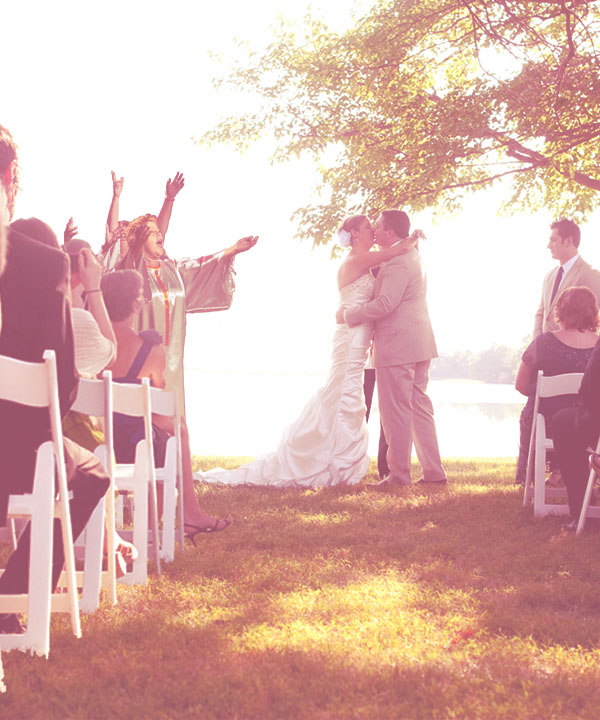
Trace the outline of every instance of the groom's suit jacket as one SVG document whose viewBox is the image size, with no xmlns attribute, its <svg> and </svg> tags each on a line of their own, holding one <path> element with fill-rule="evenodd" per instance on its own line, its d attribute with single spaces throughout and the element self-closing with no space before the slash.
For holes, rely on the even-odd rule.
<svg viewBox="0 0 600 720">
<path fill-rule="evenodd" d="M 346 309 L 346 321 L 351 326 L 370 321 L 375 323 L 374 348 L 374 362 L 376 368 L 416 363 L 437 357 L 437 351 L 426 302 L 426 277 L 419 253 L 415 248 L 408 253 L 393 258 L 382 265 L 376 279 L 373 300 L 358 307 Z"/>
<path fill-rule="evenodd" d="M 592 290 L 600 306 L 600 272 L 594 269 L 580 257 L 579 257 L 564 277 L 559 290 L 551 302 L 552 293 L 557 274 L 560 266 L 557 266 L 545 276 L 543 284 L 542 299 L 535 316 L 533 337 L 536 337 L 544 332 L 554 331 L 560 329 L 554 318 L 556 303 L 559 296 L 566 288 L 576 286 L 584 286 Z"/>
</svg>

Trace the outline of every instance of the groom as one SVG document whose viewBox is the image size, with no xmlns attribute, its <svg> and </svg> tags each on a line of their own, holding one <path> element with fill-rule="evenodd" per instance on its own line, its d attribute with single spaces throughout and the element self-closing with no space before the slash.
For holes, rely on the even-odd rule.
<svg viewBox="0 0 600 720">
<path fill-rule="evenodd" d="M 426 393 L 430 360 L 438 355 L 426 304 L 426 279 L 420 256 L 416 248 L 403 255 L 399 255 L 383 264 L 376 278 L 374 298 L 365 304 L 338 312 L 338 320 L 352 326 L 370 321 L 375 323 L 374 343 L 379 405 L 385 435 L 389 445 L 387 457 L 390 473 L 382 482 L 367 485 L 372 489 L 387 491 L 405 485 L 411 485 L 410 465 L 413 440 L 423 471 L 422 483 L 443 483 L 447 481 L 445 471 L 441 463 L 431 402 Z M 375 242 L 382 248 L 394 246 L 409 235 L 410 222 L 406 212 L 395 210 L 384 210 L 375 224 Z"/>
</svg>

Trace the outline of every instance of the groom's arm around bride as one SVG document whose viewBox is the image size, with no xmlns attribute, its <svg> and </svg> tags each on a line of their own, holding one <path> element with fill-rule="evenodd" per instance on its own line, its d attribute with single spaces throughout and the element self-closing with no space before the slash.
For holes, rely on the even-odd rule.
<svg viewBox="0 0 600 720">
<path fill-rule="evenodd" d="M 380 488 L 411 484 L 410 459 L 413 439 L 423 471 L 423 481 L 428 482 L 446 482 L 446 477 L 440 458 L 431 401 L 426 393 L 430 360 L 438 355 L 427 308 L 425 273 L 418 250 L 414 249 L 406 254 L 397 256 L 383 264 L 376 278 L 373 300 L 360 306 L 345 309 L 345 321 L 351 326 L 366 322 L 375 322 L 374 342 L 379 404 L 385 435 L 389 444 L 388 459 L 391 474 Z M 375 241 L 381 248 L 391 247 L 409 235 L 410 222 L 405 212 L 388 209 L 382 213 L 375 226 Z"/>
</svg>

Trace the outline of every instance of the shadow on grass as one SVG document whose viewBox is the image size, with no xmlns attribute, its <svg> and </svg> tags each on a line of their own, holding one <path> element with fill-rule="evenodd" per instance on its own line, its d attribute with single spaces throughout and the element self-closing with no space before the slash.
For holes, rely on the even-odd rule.
<svg viewBox="0 0 600 720">
<path fill-rule="evenodd" d="M 262 488 L 211 488 L 210 493 L 243 508 L 244 514 L 236 520 L 237 526 L 227 539 L 228 551 L 238 553 L 239 561 L 252 567 L 252 582 L 258 592 L 285 593 L 331 585 L 345 586 L 365 577 L 393 572 L 420 585 L 422 606 L 448 590 L 467 593 L 479 607 L 479 624 L 491 633 L 532 637 L 541 642 L 594 648 L 600 639 L 600 564 L 597 559 L 598 524 L 589 520 L 584 536 L 578 538 L 564 529 L 565 518 L 551 517 L 534 521 L 530 510 L 521 508 L 521 490 L 506 481 L 491 484 L 487 479 L 469 475 L 445 487 L 409 487 L 392 496 L 372 494 L 362 488 L 282 491 Z M 226 569 L 213 562 L 204 572 L 227 578 Z"/>
<path fill-rule="evenodd" d="M 12 653 L 4 658 L 9 693 L 0 699 L 0 716 L 15 718 L 316 718 L 541 718 L 595 718 L 600 700 L 600 675 L 595 648 L 600 638 L 598 534 L 594 528 L 580 538 L 564 533 L 562 519 L 534 520 L 521 506 L 521 493 L 510 483 L 508 465 L 463 462 L 448 487 L 407 488 L 392 496 L 367 493 L 363 487 L 314 491 L 200 487 L 200 501 L 210 513 L 234 515 L 234 524 L 223 533 L 203 537 L 195 550 L 190 545 L 144 587 L 120 587 L 118 607 L 103 606 L 95 615 L 83 618 L 83 639 L 73 639 L 65 617 L 53 619 L 51 660 L 46 661 Z"/>
</svg>

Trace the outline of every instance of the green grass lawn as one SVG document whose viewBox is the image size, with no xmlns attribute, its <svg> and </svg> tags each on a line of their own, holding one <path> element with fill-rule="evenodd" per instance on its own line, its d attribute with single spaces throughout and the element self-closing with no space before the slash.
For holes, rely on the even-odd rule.
<svg viewBox="0 0 600 720">
<path fill-rule="evenodd" d="M 53 617 L 49 661 L 15 652 L 3 656 L 8 693 L 0 697 L 0 718 L 220 718 L 230 720 L 289 718 L 332 720 L 340 718 L 537 718 L 597 718 L 600 714 L 600 534 L 591 521 L 580 539 L 563 530 L 564 519 L 532 520 L 531 511 L 521 508 L 521 492 L 513 485 L 514 463 L 501 460 L 449 460 L 445 463 L 451 482 L 447 487 L 405 488 L 392 496 L 367 493 L 363 487 L 314 491 L 199 487 L 201 503 L 210 513 L 234 516 L 234 524 L 222 534 L 198 537 L 198 548 L 190 545 L 144 587 L 119 587 L 119 605 L 82 618 L 83 638 L 75 640 L 64 616 Z M 197 458 L 196 467 L 235 466 L 239 458 Z M 373 465 L 368 480 L 376 479 Z"/>
</svg>

